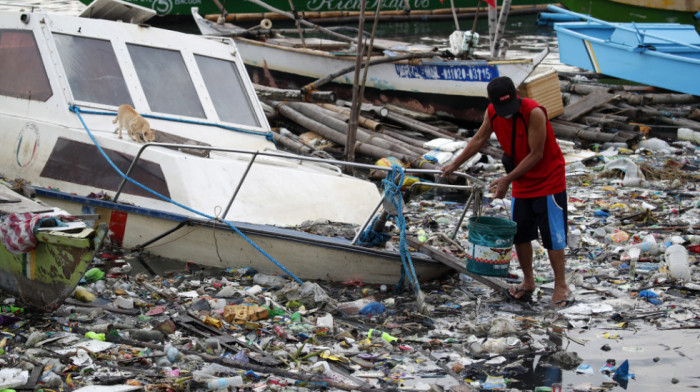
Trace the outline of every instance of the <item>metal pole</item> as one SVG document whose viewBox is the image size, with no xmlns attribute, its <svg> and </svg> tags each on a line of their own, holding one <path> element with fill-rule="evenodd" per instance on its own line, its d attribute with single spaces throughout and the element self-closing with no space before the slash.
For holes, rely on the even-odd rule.
<svg viewBox="0 0 700 392">
<path fill-rule="evenodd" d="M 223 213 L 222 218 L 225 220 L 228 213 L 236 197 L 254 162 L 258 154 L 257 150 L 252 156 L 250 161 L 246 168 L 246 169 L 233 194 L 226 208 Z"/>
</svg>

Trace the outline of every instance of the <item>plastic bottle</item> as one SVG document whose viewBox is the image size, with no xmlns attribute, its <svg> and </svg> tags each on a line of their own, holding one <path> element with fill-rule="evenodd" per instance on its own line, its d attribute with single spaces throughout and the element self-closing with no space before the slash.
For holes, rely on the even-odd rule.
<svg viewBox="0 0 700 392">
<path fill-rule="evenodd" d="M 683 280 L 688 280 L 690 277 L 690 270 L 688 262 L 688 251 L 681 245 L 675 244 L 668 247 L 665 252 L 665 260 L 670 274 L 674 279 Z"/>
<path fill-rule="evenodd" d="M 579 248 L 581 239 L 581 230 L 577 229 L 574 229 L 569 232 L 567 237 L 568 243 L 569 248 L 574 249 L 575 249 Z"/>
<path fill-rule="evenodd" d="M 641 252 L 641 248 L 633 248 L 628 251 L 628 253 L 630 257 L 630 280 L 634 280 L 635 275 L 636 271 L 636 265 L 639 258 Z"/>
<path fill-rule="evenodd" d="M 234 376 L 234 377 L 214 379 L 208 382 L 207 386 L 209 390 L 214 390 L 221 389 L 229 387 L 241 386 L 244 382 L 241 376 Z"/>
<path fill-rule="evenodd" d="M 98 296 L 102 296 L 102 295 L 105 291 L 106 287 L 105 282 L 102 280 L 98 280 L 95 284 L 94 288 Z"/>
</svg>

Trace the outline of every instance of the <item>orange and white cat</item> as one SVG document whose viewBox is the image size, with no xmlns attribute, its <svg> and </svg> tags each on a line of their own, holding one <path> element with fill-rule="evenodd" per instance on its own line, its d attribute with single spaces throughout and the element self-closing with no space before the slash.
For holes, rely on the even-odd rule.
<svg viewBox="0 0 700 392">
<path fill-rule="evenodd" d="M 122 139 L 122 128 L 126 129 L 130 138 L 138 142 L 153 142 L 155 139 L 155 131 L 151 129 L 148 121 L 141 116 L 128 104 L 125 104 L 118 107 L 117 117 L 113 120 L 113 124 L 119 123 L 117 129 L 115 129 L 114 133 L 119 132 L 119 138 Z"/>
</svg>

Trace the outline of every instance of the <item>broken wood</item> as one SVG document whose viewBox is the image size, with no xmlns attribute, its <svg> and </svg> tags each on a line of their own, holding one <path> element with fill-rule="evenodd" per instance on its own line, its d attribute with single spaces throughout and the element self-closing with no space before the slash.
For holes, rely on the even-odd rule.
<svg viewBox="0 0 700 392">
<path fill-rule="evenodd" d="M 595 108 L 609 102 L 614 99 L 615 95 L 601 91 L 596 91 L 584 97 L 580 100 L 566 107 L 563 114 L 559 116 L 559 119 L 566 121 L 573 121 L 581 117 Z"/>
<path fill-rule="evenodd" d="M 489 287 L 502 294 L 507 298 L 511 298 L 509 294 L 509 285 L 501 280 L 472 273 L 466 269 L 466 261 L 443 252 L 435 248 L 420 242 L 414 237 L 407 236 L 406 239 L 409 245 L 417 249 L 416 250 L 427 254 L 435 260 L 455 270 L 460 273 L 466 274 L 475 280 Z"/>
</svg>

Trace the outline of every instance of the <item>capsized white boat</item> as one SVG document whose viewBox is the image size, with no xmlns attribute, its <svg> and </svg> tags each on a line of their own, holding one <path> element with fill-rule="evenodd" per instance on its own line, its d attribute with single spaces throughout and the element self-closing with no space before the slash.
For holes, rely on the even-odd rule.
<svg viewBox="0 0 700 392">
<path fill-rule="evenodd" d="M 379 50 L 371 56 L 371 61 L 393 60 L 369 66 L 364 98 L 377 104 L 396 104 L 433 114 L 438 113 L 449 116 L 460 122 L 481 122 L 484 111 L 488 105 L 487 85 L 493 79 L 500 76 L 509 76 L 517 87 L 526 79 L 549 52 L 548 48 L 529 56 L 498 58 L 478 57 L 471 60 L 447 56 L 431 46 L 375 39 L 374 47 Z M 308 38 L 304 39 L 278 36 L 265 37 L 265 32 L 275 33 L 273 30 L 249 31 L 228 23 L 220 24 L 203 18 L 194 7 L 191 12 L 202 36 L 229 36 L 234 38 L 253 81 L 260 84 L 292 89 L 308 87 L 315 88 L 312 82 L 319 80 L 336 71 L 344 69 L 354 69 L 356 48 L 352 43 L 335 39 Z M 348 71 L 332 80 L 332 86 L 324 86 L 323 89 L 331 89 L 342 99 L 352 99 L 353 71 Z M 412 54 L 419 57 L 409 59 L 403 58 Z"/>
<path fill-rule="evenodd" d="M 382 198 L 375 184 L 342 174 L 338 167 L 318 159 L 306 159 L 275 151 L 270 128 L 233 40 L 214 40 L 138 24 L 63 15 L 50 15 L 36 9 L 0 12 L 0 131 L 5 142 L 0 145 L 0 171 L 5 177 L 29 179 L 43 199 L 72 213 L 96 213 L 109 224 L 111 241 L 128 249 L 143 249 L 163 257 L 221 267 L 252 266 L 262 272 L 279 273 L 275 261 L 302 279 L 361 279 L 367 282 L 395 283 L 402 272 L 398 252 L 361 247 L 343 238 L 325 237 L 289 229 L 309 220 L 363 224 L 371 217 Z M 141 144 L 115 134 L 114 115 L 121 104 L 129 104 L 142 114 L 156 132 L 156 143 Z M 418 253 L 414 258 L 418 279 L 431 279 L 447 271 L 445 267 Z M 120 187 L 123 172 L 135 181 Z"/>
</svg>

